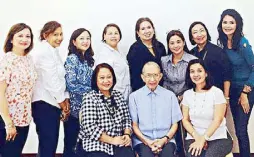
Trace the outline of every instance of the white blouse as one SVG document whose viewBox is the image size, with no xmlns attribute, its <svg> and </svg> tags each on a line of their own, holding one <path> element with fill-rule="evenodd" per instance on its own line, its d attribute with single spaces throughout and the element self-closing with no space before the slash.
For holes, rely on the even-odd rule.
<svg viewBox="0 0 254 157">
<path fill-rule="evenodd" d="M 128 62 L 127 61 L 126 56 L 124 53 L 117 51 L 108 45 L 104 43 L 103 46 L 102 50 L 95 56 L 95 66 L 101 63 L 107 63 L 112 66 L 113 69 L 115 73 L 117 81 L 115 86 L 114 89 L 120 91 L 124 96 L 126 100 L 127 100 L 131 90 L 130 83 L 130 78 Z"/>
<path fill-rule="evenodd" d="M 59 108 L 61 107 L 57 104 L 63 102 L 66 98 L 70 98 L 68 92 L 66 92 L 66 88 L 65 75 L 66 74 L 63 63 L 59 55 L 58 50 L 57 48 L 53 48 L 47 41 L 43 40 L 35 51 L 32 53 L 37 73 L 38 73 L 38 79 L 37 79 L 35 88 L 33 96 L 33 102 L 42 100 L 50 104 Z"/>
<path fill-rule="evenodd" d="M 189 114 L 190 120 L 195 130 L 201 135 L 203 135 L 210 125 L 212 123 L 215 109 L 215 105 L 225 105 L 226 103 L 223 93 L 220 89 L 212 85 L 211 89 L 205 92 L 201 93 L 195 92 L 191 89 L 186 91 L 183 96 L 182 105 L 187 106 L 189 109 Z M 224 117 L 223 120 L 220 126 L 219 127 L 210 138 L 210 140 L 220 139 L 227 138 L 227 132 L 226 121 Z M 193 139 L 193 137 L 189 134 L 188 133 L 186 139 Z"/>
</svg>

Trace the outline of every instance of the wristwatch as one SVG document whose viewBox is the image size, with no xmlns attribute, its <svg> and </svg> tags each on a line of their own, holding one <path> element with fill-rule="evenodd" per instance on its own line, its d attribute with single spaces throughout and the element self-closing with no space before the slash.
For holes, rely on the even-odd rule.
<svg viewBox="0 0 254 157">
<path fill-rule="evenodd" d="M 204 137 L 206 141 L 209 141 L 210 137 L 206 134 L 204 134 Z"/>
</svg>

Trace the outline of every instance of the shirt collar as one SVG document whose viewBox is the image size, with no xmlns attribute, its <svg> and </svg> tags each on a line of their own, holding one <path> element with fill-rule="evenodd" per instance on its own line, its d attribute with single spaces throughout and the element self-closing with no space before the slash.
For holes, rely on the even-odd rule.
<svg viewBox="0 0 254 157">
<path fill-rule="evenodd" d="M 152 91 L 145 85 L 143 88 L 144 94 L 147 95 L 153 94 L 158 95 L 160 94 L 160 91 L 162 87 L 159 85 L 158 85 L 154 91 Z"/>
<path fill-rule="evenodd" d="M 105 42 L 104 44 L 105 48 L 109 49 L 111 52 L 117 51 L 118 53 L 118 51 L 113 48 L 107 44 Z"/>
<path fill-rule="evenodd" d="M 198 51 L 198 47 L 197 45 L 194 49 L 195 53 L 201 53 L 205 52 L 207 50 L 211 43 L 209 42 L 211 41 L 207 41 L 206 45 L 204 46 L 203 50 L 199 51 L 201 52 Z"/>
<path fill-rule="evenodd" d="M 47 45 L 47 46 L 50 50 L 54 52 L 58 52 L 58 48 L 55 48 L 50 45 L 46 40 L 43 40 L 42 43 L 46 45 Z"/>
<path fill-rule="evenodd" d="M 188 62 L 188 58 L 186 52 L 184 52 L 182 57 L 180 61 L 183 61 L 181 60 Z M 173 55 L 172 53 L 167 59 L 166 62 L 169 62 L 169 60 L 172 64 L 173 60 L 173 57 L 172 59 Z"/>
</svg>

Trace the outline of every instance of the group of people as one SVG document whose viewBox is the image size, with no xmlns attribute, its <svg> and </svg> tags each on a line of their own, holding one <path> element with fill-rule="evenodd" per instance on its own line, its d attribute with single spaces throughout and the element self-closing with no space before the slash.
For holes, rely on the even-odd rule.
<svg viewBox="0 0 254 157">
<path fill-rule="evenodd" d="M 232 139 L 227 130 L 225 116 L 227 105 L 230 105 L 237 135 L 241 157 L 250 157 L 250 145 L 247 127 L 254 101 L 254 55 L 250 45 L 242 33 L 243 21 L 241 16 L 235 9 L 228 9 L 222 12 L 218 27 L 218 46 L 212 43 L 208 30 L 204 23 L 198 21 L 191 24 L 189 28 L 189 39 L 192 45 L 197 45 L 189 51 L 184 36 L 180 30 L 172 30 L 167 35 L 167 53 L 163 44 L 156 39 L 154 24 L 149 18 L 138 18 L 135 29 L 136 42 L 131 45 L 127 56 L 117 48 L 122 36 L 121 29 L 115 24 L 107 24 L 102 33 L 103 49 L 99 52 L 94 53 L 91 42 L 91 33 L 86 28 L 79 28 L 72 33 L 69 42 L 67 60 L 63 63 L 60 57 L 58 48 L 63 40 L 62 25 L 55 21 L 47 22 L 40 31 L 40 42 L 30 55 L 33 45 L 33 34 L 31 28 L 23 23 L 16 24 L 9 31 L 4 46 L 5 54 L 0 62 L 0 157 L 19 157 L 26 142 L 30 123 L 33 117 L 39 141 L 38 153 L 40 157 L 54 157 L 58 142 L 60 121 L 64 121 L 64 157 L 135 157 L 137 153 L 139 157 L 164 157 L 177 155 L 181 157 L 190 157 L 194 156 L 207 157 L 224 157 L 232 151 Z"/>
</svg>

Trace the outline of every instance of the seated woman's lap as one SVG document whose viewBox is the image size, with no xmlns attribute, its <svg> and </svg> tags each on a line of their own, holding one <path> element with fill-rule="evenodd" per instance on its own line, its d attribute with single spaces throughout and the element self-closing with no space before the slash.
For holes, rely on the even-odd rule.
<svg viewBox="0 0 254 157">
<path fill-rule="evenodd" d="M 229 138 L 225 139 L 221 139 L 210 141 L 208 141 L 208 147 L 206 151 L 203 150 L 200 156 L 201 157 L 205 156 L 206 157 L 224 157 L 232 151 L 233 143 L 231 136 L 228 133 L 227 137 Z M 195 141 L 192 139 L 190 140 L 185 140 L 185 146 L 186 156 L 189 157 L 195 157 L 191 155 L 192 154 L 188 152 L 189 146 Z"/>
</svg>

